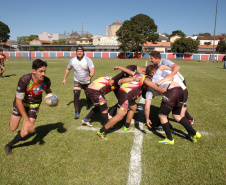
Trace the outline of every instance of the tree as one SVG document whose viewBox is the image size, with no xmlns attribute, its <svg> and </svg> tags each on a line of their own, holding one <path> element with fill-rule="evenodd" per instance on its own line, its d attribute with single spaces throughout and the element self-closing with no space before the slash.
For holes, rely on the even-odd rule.
<svg viewBox="0 0 226 185">
<path fill-rule="evenodd" d="M 28 36 L 22 36 L 17 38 L 18 43 L 23 44 L 29 44 L 29 42 L 35 39 L 38 39 L 38 35 L 32 35 Z"/>
<path fill-rule="evenodd" d="M 157 40 L 159 36 L 159 34 L 155 33 L 157 30 L 157 25 L 155 25 L 154 20 L 149 17 L 149 16 L 143 14 L 139 14 L 135 16 L 130 18 L 130 20 L 126 20 L 115 34 L 118 36 L 118 40 L 121 44 L 120 43 L 120 48 L 124 51 L 135 51 L 137 55 L 140 50 L 141 52 L 141 45 L 142 45 L 147 42 L 153 42 Z"/>
<path fill-rule="evenodd" d="M 10 36 L 9 33 L 10 35 L 10 30 L 8 26 L 9 25 L 7 25 L 4 23 L 0 21 L 0 39 L 2 42 L 6 42 L 9 38 Z"/>
<path fill-rule="evenodd" d="M 211 37 L 211 34 L 209 33 L 199 33 L 199 36 Z"/>
<path fill-rule="evenodd" d="M 221 41 L 218 45 L 216 49 L 216 51 L 223 53 L 226 52 L 226 41 Z"/>
<path fill-rule="evenodd" d="M 174 30 L 170 36 L 171 37 L 177 35 L 183 37 L 185 37 L 185 34 L 180 30 L 175 30 L 175 32 Z"/>
<path fill-rule="evenodd" d="M 198 47 L 200 43 L 199 40 L 194 40 L 190 38 L 179 38 L 181 39 L 177 39 L 174 43 L 171 43 L 171 49 L 173 52 L 180 53 L 190 52 L 191 53 L 196 52 L 198 51 Z"/>
</svg>

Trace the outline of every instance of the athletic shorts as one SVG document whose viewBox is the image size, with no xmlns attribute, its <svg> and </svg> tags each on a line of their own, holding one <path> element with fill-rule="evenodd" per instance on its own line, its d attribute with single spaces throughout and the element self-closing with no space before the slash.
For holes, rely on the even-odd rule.
<svg viewBox="0 0 226 185">
<path fill-rule="evenodd" d="M 28 115 L 29 118 L 33 118 L 36 119 L 39 111 L 39 107 L 35 108 L 25 107 L 25 110 Z M 12 115 L 16 116 L 20 116 L 21 117 L 22 116 L 19 111 L 16 105 L 14 103 L 13 106 Z"/>
<path fill-rule="evenodd" d="M 89 84 L 82 84 L 78 82 L 74 81 L 74 87 L 80 87 L 82 89 L 86 90 L 86 88 L 87 88 Z"/>
<path fill-rule="evenodd" d="M 163 102 L 171 106 L 172 107 L 179 107 L 183 106 L 185 106 L 183 105 L 187 103 L 183 100 L 186 100 L 185 96 L 186 96 L 185 90 L 184 90 L 180 87 L 175 87 L 171 89 L 168 89 L 166 93 L 163 94 L 162 98 L 162 102 Z"/>
<path fill-rule="evenodd" d="M 134 101 L 125 91 L 119 90 L 118 91 L 117 95 L 118 101 L 118 107 L 119 109 L 124 111 L 126 112 L 128 111 L 130 106 L 133 101 L 134 103 Z"/>
<path fill-rule="evenodd" d="M 167 116 L 169 115 L 172 110 L 172 114 L 179 115 L 181 114 L 182 106 L 180 107 L 173 107 L 163 102 L 161 104 L 159 113 Z"/>
<path fill-rule="evenodd" d="M 87 97 L 91 100 L 94 106 L 100 106 L 106 104 L 106 100 L 104 96 L 105 95 L 103 95 L 97 90 L 92 89 L 88 88 L 87 88 L 85 92 Z"/>
<path fill-rule="evenodd" d="M 0 63 L 0 66 L 4 67 L 4 63 Z"/>
</svg>

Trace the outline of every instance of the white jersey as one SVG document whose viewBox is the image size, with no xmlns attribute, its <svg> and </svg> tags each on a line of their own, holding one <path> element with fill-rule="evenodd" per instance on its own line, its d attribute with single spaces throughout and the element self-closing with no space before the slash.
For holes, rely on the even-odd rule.
<svg viewBox="0 0 226 185">
<path fill-rule="evenodd" d="M 82 84 L 88 84 L 91 82 L 89 81 L 85 82 L 85 80 L 90 74 L 90 69 L 94 68 L 94 66 L 93 61 L 89 58 L 85 56 L 81 59 L 83 60 L 78 60 L 77 57 L 75 57 L 70 60 L 68 65 L 67 68 L 70 69 L 73 67 L 74 69 L 74 81 L 78 82 Z"/>
<path fill-rule="evenodd" d="M 171 71 L 169 70 L 165 70 L 163 71 L 158 69 L 152 79 L 152 82 L 156 83 L 158 81 L 163 79 L 169 74 L 171 74 Z M 151 100 L 154 96 L 161 95 L 158 91 L 154 90 L 149 87 L 148 88 L 146 94 L 146 99 Z M 184 91 L 186 89 L 186 87 L 181 79 L 181 78 L 177 73 L 175 76 L 174 74 L 174 78 L 173 81 L 179 84 Z M 169 86 L 171 82 L 172 81 L 165 81 L 167 82 L 164 82 L 158 87 L 162 88 L 166 88 L 166 90 Z M 181 76 L 183 77 L 182 74 Z"/>
</svg>

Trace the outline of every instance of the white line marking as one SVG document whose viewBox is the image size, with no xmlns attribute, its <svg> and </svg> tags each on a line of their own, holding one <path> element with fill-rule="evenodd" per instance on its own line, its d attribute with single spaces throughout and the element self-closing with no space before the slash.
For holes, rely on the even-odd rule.
<svg viewBox="0 0 226 185">
<path fill-rule="evenodd" d="M 141 163 L 141 155 L 143 139 L 143 135 L 140 131 L 136 129 L 135 131 L 135 135 L 133 145 L 131 151 L 130 165 L 129 170 L 129 174 L 128 178 L 127 185 L 139 185 L 141 181 L 142 172 Z M 142 123 L 140 124 L 139 122 L 139 128 L 142 129 L 143 129 L 143 125 Z"/>
</svg>

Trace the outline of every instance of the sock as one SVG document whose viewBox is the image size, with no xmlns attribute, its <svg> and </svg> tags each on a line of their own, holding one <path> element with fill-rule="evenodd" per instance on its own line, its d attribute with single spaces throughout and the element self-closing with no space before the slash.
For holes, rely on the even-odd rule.
<svg viewBox="0 0 226 185">
<path fill-rule="evenodd" d="M 127 128 L 131 127 L 130 126 L 130 123 L 127 123 L 126 121 L 125 126 Z"/>
<path fill-rule="evenodd" d="M 103 122 L 104 126 L 108 121 L 108 113 L 101 113 L 101 115 Z"/>
<path fill-rule="evenodd" d="M 190 124 L 187 118 L 185 117 L 184 117 L 178 122 L 183 126 L 185 126 L 183 127 L 187 130 L 188 134 L 193 135 L 197 134 L 196 133 L 196 132 Z"/>
<path fill-rule="evenodd" d="M 95 107 L 91 109 L 91 110 L 86 117 L 88 119 L 89 119 L 95 114 L 99 111 L 99 108 Z"/>
<path fill-rule="evenodd" d="M 74 104 L 75 112 L 79 112 L 79 99 L 81 91 L 79 90 L 74 90 Z"/>
<path fill-rule="evenodd" d="M 112 116 L 113 116 L 117 109 L 117 105 L 118 104 L 114 105 L 114 108 L 113 106 L 109 112 L 109 115 Z"/>
<path fill-rule="evenodd" d="M 7 145 L 11 147 L 12 146 L 21 140 L 22 138 L 20 134 L 20 132 L 18 132 L 18 133 L 13 140 L 8 143 Z"/>
<path fill-rule="evenodd" d="M 108 131 L 107 130 L 104 125 L 100 130 L 101 133 Z"/>
<path fill-rule="evenodd" d="M 192 118 L 191 116 L 188 112 L 187 110 L 185 113 L 185 115 L 188 120 L 193 120 L 193 116 Z"/>
<path fill-rule="evenodd" d="M 169 140 L 172 140 L 173 139 L 171 133 L 170 129 L 170 125 L 168 121 L 167 123 L 163 124 L 162 123 L 163 130 L 164 130 L 166 135 Z"/>
</svg>

